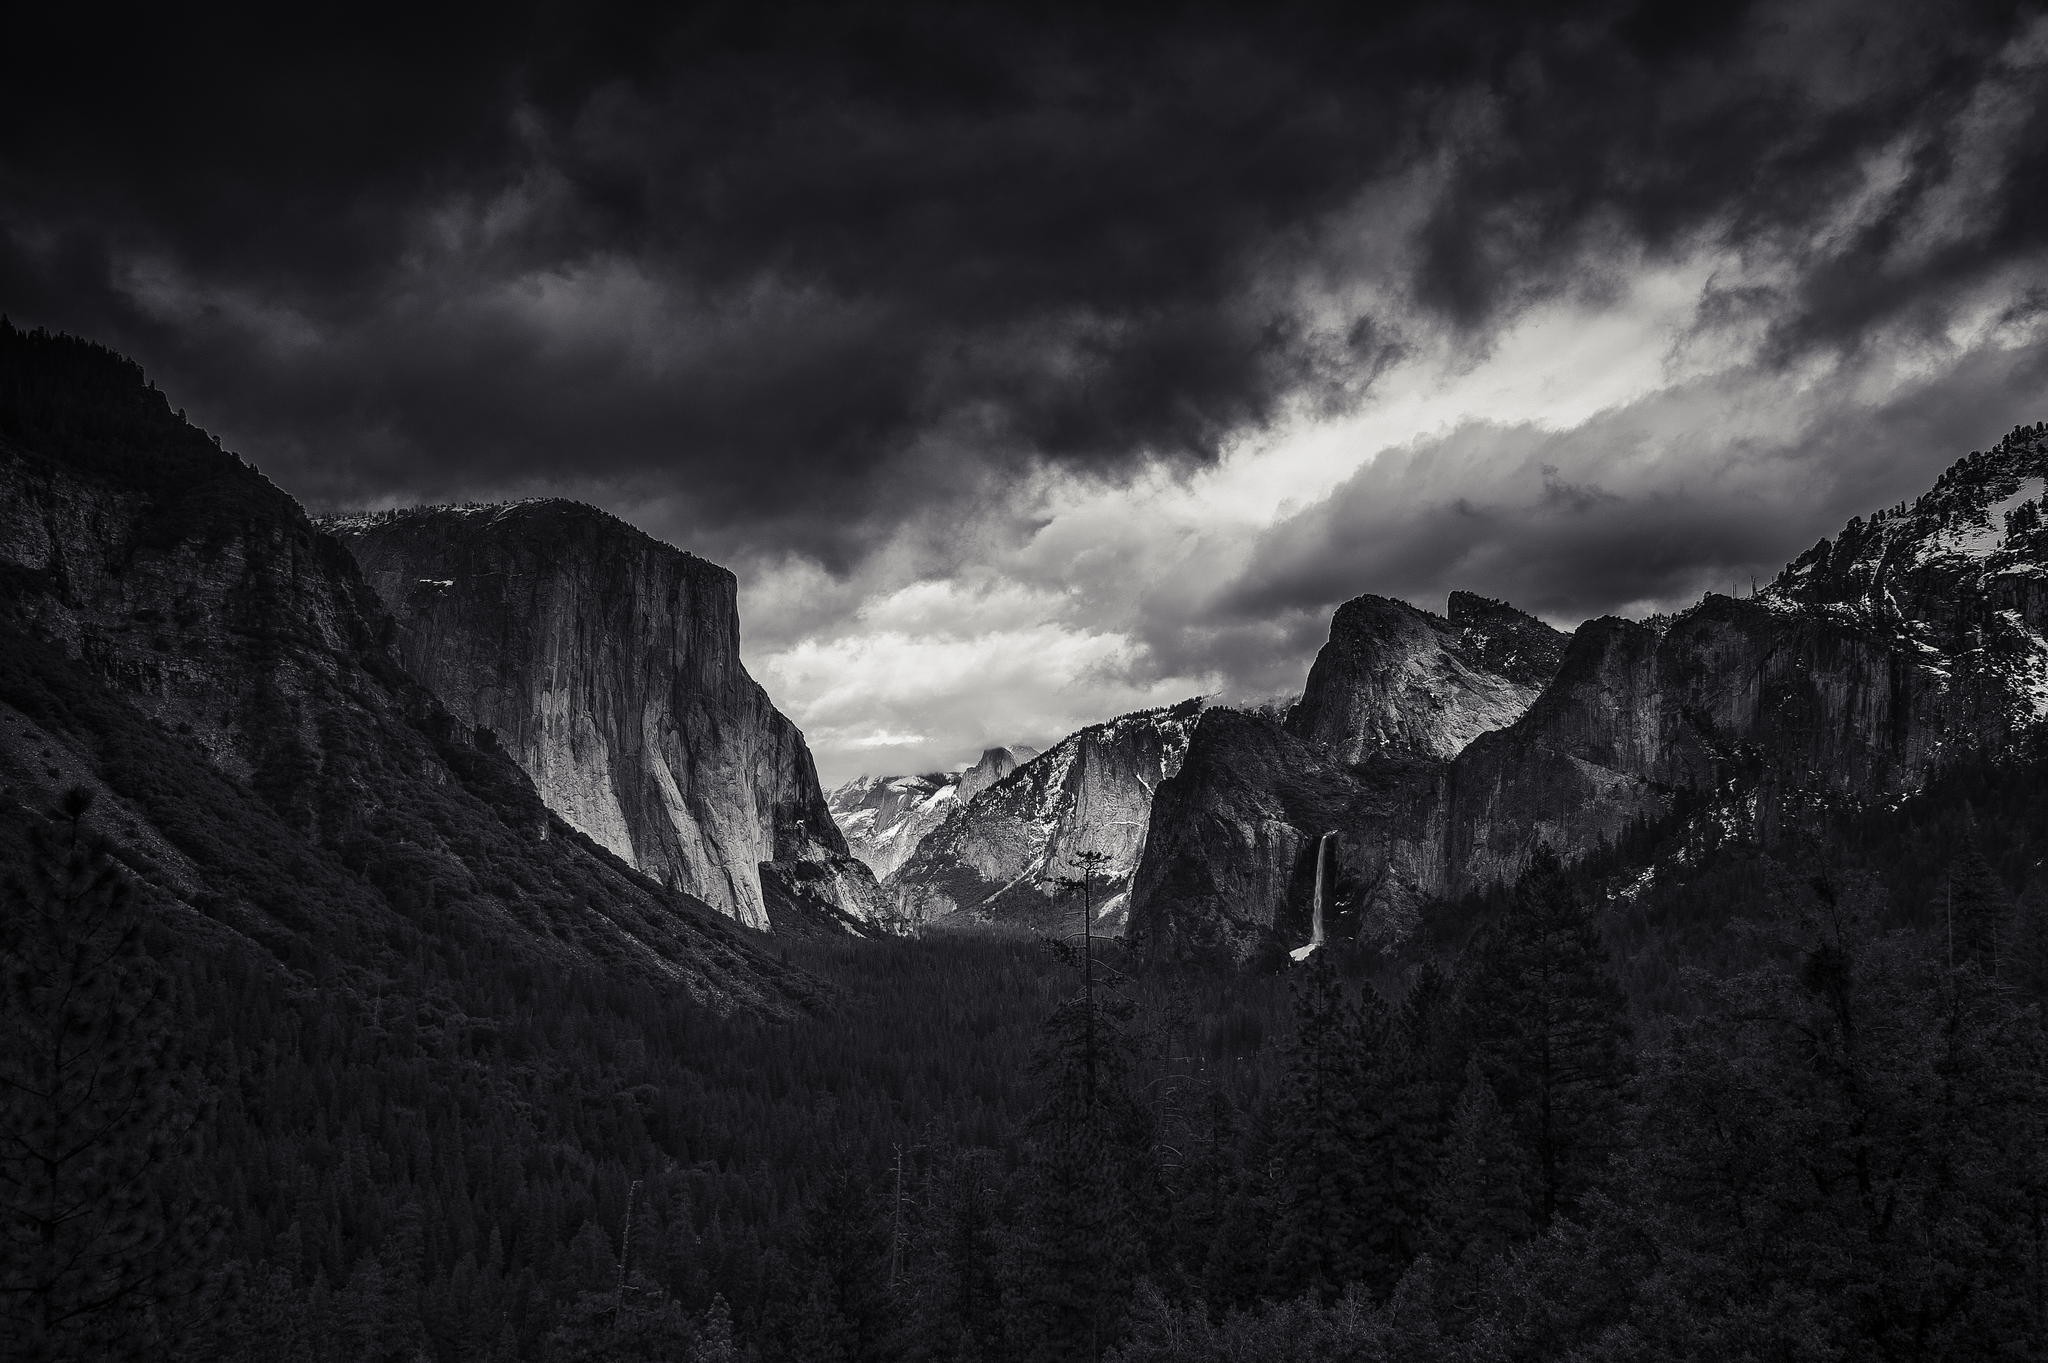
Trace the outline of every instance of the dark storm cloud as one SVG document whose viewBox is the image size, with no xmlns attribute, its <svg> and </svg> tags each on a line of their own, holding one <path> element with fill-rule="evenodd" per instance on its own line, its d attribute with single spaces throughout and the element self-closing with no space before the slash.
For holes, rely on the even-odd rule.
<svg viewBox="0 0 2048 1363">
<path fill-rule="evenodd" d="M 1971 448 L 1986 448 L 2014 426 L 2041 419 L 2048 386 L 2048 344 L 1973 354 L 1866 406 L 1851 396 L 1809 402 L 1795 393 L 1774 408 L 1768 377 L 1750 371 L 1666 389 L 1562 431 L 1478 423 L 1379 457 L 1325 499 L 1266 530 L 1245 572 L 1218 597 L 1218 617 L 1263 622 L 1308 617 L 1325 621 L 1331 605 L 1364 591 L 1401 597 L 1439 611 L 1450 588 L 1474 589 L 1569 625 L 1592 616 L 1690 604 L 1702 591 L 1741 592 L 1769 579 L 1798 551 L 1855 516 L 1924 491 L 1943 468 Z M 1765 412 L 1747 420 L 1729 415 L 1747 407 Z M 1844 389 L 1854 388 L 1855 374 L 1836 375 Z"/>
<path fill-rule="evenodd" d="M 540 8 L 484 17 L 408 12 L 400 26 L 288 40 L 177 18 L 157 33 L 29 34 L 11 43 L 0 168 L 0 302 L 20 319 L 85 331 L 139 355 L 171 393 L 301 494 L 320 503 L 601 487 L 684 498 L 690 521 L 845 563 L 923 507 L 1040 461 L 1115 476 L 1156 459 L 1198 464 L 1297 397 L 1351 396 L 1413 328 L 1446 325 L 1479 347 L 1499 319 L 1554 290 L 1603 288 L 1603 261 L 1682 249 L 1704 234 L 1746 243 L 1798 238 L 1849 191 L 1874 151 L 1906 139 L 1907 174 L 1872 218 L 1802 256 L 1796 277 L 1728 305 L 1773 327 L 1785 355 L 1844 344 L 2042 244 L 2040 184 L 2040 109 L 1974 107 L 2018 21 L 2009 6 L 1468 5 L 1012 9 L 983 5 Z M 1410 296 L 1418 315 L 1310 325 L 1287 286 L 1340 244 L 1360 192 L 1408 174 L 1435 196 L 1387 289 Z M 1968 156 L 1986 196 L 1953 196 Z"/>
</svg>

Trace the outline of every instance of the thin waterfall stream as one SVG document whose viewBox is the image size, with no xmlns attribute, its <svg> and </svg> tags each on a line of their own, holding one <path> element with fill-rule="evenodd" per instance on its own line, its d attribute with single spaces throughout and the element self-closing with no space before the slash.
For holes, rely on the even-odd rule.
<svg viewBox="0 0 2048 1363">
<path fill-rule="evenodd" d="M 1330 845 L 1336 834 L 1334 830 L 1325 833 L 1318 839 L 1315 856 L 1315 872 L 1312 911 L 1311 937 L 1308 943 L 1292 950 L 1289 954 L 1297 962 L 1305 959 L 1325 943 L 1325 907 L 1328 861 Z"/>
</svg>

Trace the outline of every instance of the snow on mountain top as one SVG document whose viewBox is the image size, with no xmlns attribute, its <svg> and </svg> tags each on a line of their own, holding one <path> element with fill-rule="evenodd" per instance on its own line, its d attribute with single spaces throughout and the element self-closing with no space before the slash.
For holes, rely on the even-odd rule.
<svg viewBox="0 0 2048 1363">
<path fill-rule="evenodd" d="M 1952 518 L 1945 518 L 1939 528 L 1921 542 L 1917 556 L 1920 562 L 1946 554 L 1985 560 L 2008 545 L 2011 514 L 2030 503 L 2038 504 L 2048 489 L 2048 478 L 2033 476 L 2020 479 L 2016 490 L 1982 507 L 1968 507 Z"/>
<path fill-rule="evenodd" d="M 317 523 L 332 533 L 362 532 L 409 520 L 434 517 L 497 518 L 516 509 L 555 503 L 582 505 L 559 498 L 540 497 L 493 503 L 430 504 L 365 511 L 348 511 L 315 517 Z"/>
<path fill-rule="evenodd" d="M 1759 599 L 1775 609 L 1805 609 L 1872 617 L 1898 616 L 1898 586 L 1906 575 L 1965 573 L 2033 573 L 2042 571 L 2048 545 L 2035 538 L 2043 501 L 2048 499 L 2048 426 L 2019 427 L 1991 450 L 1974 452 L 1949 467 L 1922 497 L 1852 519 L 1834 539 L 1823 539 L 1787 566 Z"/>
</svg>

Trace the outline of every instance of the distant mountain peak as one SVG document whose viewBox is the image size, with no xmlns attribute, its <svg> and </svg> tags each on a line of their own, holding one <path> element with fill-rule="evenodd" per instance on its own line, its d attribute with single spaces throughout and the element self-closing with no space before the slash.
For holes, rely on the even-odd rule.
<svg viewBox="0 0 2048 1363">
<path fill-rule="evenodd" d="M 1451 757 L 1480 734 L 1512 722 L 1528 707 L 1561 660 L 1566 636 L 1508 604 L 1463 591 L 1452 593 L 1446 619 L 1397 599 L 1367 594 L 1343 603 L 1334 614 L 1329 639 L 1314 661 L 1302 699 L 1287 720 L 1290 731 L 1351 763 L 1375 756 Z"/>
<path fill-rule="evenodd" d="M 1178 769 L 1204 702 L 1196 697 L 1177 704 L 1136 711 L 1085 727 L 991 780 L 969 798 L 962 798 L 884 882 L 913 921 L 925 922 L 956 915 L 963 921 L 1001 921 L 1060 931 L 1068 921 L 1069 880 L 1085 865 L 1084 854 L 1100 853 L 1097 932 L 1121 932 L 1128 882 L 1143 849 L 1154 790 Z"/>
<path fill-rule="evenodd" d="M 867 864 L 877 877 L 886 878 L 914 854 L 919 844 L 953 813 L 1037 755 L 1037 750 L 1027 745 L 985 747 L 974 765 L 955 770 L 911 775 L 855 777 L 828 794 L 828 806 L 853 854 Z"/>
</svg>

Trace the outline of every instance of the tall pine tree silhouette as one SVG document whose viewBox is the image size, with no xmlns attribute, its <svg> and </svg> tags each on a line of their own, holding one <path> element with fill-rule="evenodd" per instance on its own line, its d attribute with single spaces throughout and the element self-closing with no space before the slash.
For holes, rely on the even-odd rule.
<svg viewBox="0 0 2048 1363">
<path fill-rule="evenodd" d="M 1369 1022 L 1346 998 L 1326 950 L 1310 957 L 1294 994 L 1295 1030 L 1284 1077 L 1277 1144 L 1276 1235 L 1268 1288 L 1276 1297 L 1290 1297 L 1308 1290 L 1326 1303 L 1366 1276 L 1372 1227 L 1369 1189 L 1371 1076 L 1364 1032 Z M 1383 1030 L 1384 1018 L 1376 1016 L 1370 1022 Z"/>
<path fill-rule="evenodd" d="M 1156 1202 L 1152 1119 L 1131 1089 L 1130 1004 L 1086 957 L 1083 988 L 1053 1010 L 1035 1067 L 1046 1098 L 1030 1118 L 1025 1148 L 1022 1218 L 1012 1290 L 1016 1336 L 1026 1358 L 1045 1363 L 1098 1359 L 1120 1334 L 1131 1291 L 1146 1258 L 1149 1216 Z M 1063 955 L 1074 955 L 1064 942 L 1052 944 Z"/>
<path fill-rule="evenodd" d="M 1974 962 L 1989 975 L 2000 975 L 1999 950 L 2008 937 L 2013 917 L 2013 899 L 1985 856 L 1980 843 L 1976 821 L 1973 814 L 1967 820 L 1959 849 L 1949 864 L 1942 887 L 1950 964 Z"/>
<path fill-rule="evenodd" d="M 1531 1178 L 1526 1155 L 1518 1146 L 1490 1085 L 1475 1061 L 1469 1064 L 1429 1201 L 1425 1247 L 1454 1277 L 1471 1273 L 1527 1236 L 1531 1230 Z"/>
<path fill-rule="evenodd" d="M 2001 951 L 2001 978 L 2019 992 L 2022 998 L 2030 1002 L 2048 1004 L 2048 879 L 2036 878 L 2018 900 L 2007 940 Z"/>
<path fill-rule="evenodd" d="M 1624 1090 L 1632 1067 L 1625 997 L 1614 979 L 1592 915 L 1571 888 L 1553 851 L 1541 847 L 1501 919 L 1491 927 L 1465 995 L 1467 1022 L 1478 1064 L 1536 1165 L 1537 1211 L 1544 1225 L 1585 1191 L 1617 1142 Z"/>
<path fill-rule="evenodd" d="M 84 821 L 92 796 L 75 788 L 31 835 L 27 865 L 0 894 L 0 1356 L 23 1361 L 161 1356 L 162 1315 L 184 1286 L 175 1277 L 192 1268 L 200 1222 L 168 1210 L 161 1191 L 167 1166 L 181 1154 L 201 1111 L 199 1086 L 175 1043 L 169 979 L 144 950 L 143 919 L 131 880 Z"/>
</svg>

